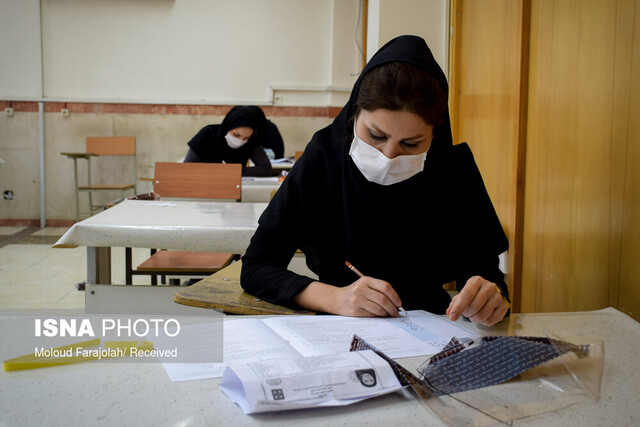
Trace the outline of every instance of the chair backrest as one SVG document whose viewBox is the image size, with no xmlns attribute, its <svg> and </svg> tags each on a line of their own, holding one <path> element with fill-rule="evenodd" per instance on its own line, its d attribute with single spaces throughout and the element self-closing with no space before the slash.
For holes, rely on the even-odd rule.
<svg viewBox="0 0 640 427">
<path fill-rule="evenodd" d="M 86 152 L 89 153 L 101 155 L 136 155 L 136 138 L 132 136 L 126 136 L 122 137 L 86 137 Z"/>
<path fill-rule="evenodd" d="M 242 167 L 240 164 L 205 163 L 180 163 L 158 162 L 155 165 L 154 192 L 162 197 L 192 198 L 241 200 Z"/>
</svg>

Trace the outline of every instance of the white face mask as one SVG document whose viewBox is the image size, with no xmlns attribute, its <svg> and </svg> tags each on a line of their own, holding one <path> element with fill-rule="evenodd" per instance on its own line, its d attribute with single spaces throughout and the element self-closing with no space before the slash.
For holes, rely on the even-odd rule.
<svg viewBox="0 0 640 427">
<path fill-rule="evenodd" d="M 427 152 L 416 155 L 404 155 L 398 156 L 392 159 L 387 158 L 383 153 L 359 138 L 356 133 L 354 123 L 354 138 L 349 153 L 355 164 L 368 181 L 383 185 L 390 185 L 401 182 L 410 178 L 423 170 Z"/>
<path fill-rule="evenodd" d="M 231 133 L 227 133 L 225 136 L 226 141 L 229 147 L 234 149 L 238 149 L 239 148 L 248 142 L 248 140 L 243 140 L 230 134 Z"/>
</svg>

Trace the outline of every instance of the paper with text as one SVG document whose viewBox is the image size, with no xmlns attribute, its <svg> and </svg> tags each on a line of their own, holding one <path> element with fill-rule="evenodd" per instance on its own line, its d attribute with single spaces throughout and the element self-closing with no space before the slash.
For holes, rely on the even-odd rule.
<svg viewBox="0 0 640 427">
<path fill-rule="evenodd" d="M 440 316 L 419 310 L 407 312 L 407 315 L 397 318 L 361 318 L 327 315 L 305 316 L 287 316 L 226 320 L 224 324 L 224 363 L 194 364 L 168 363 L 163 366 L 173 382 L 181 381 L 221 377 L 228 363 L 239 361 L 249 362 L 300 356 L 313 356 L 339 353 L 348 351 L 353 335 L 357 334 L 392 358 L 423 356 L 437 354 L 452 337 L 476 337 L 477 335 Z"/>
<path fill-rule="evenodd" d="M 240 319 L 236 320 L 224 320 L 224 337 L 223 358 L 224 362 L 220 363 L 164 363 L 163 365 L 172 382 L 221 377 L 228 363 L 236 361 L 248 362 L 266 360 L 274 358 L 287 358 L 301 356 L 290 345 L 258 319 Z"/>
<path fill-rule="evenodd" d="M 439 316 L 423 311 L 409 311 L 406 316 L 395 318 L 360 318 L 328 315 L 318 316 L 286 316 L 266 318 L 262 321 L 304 356 L 327 354 L 345 351 L 349 348 L 353 334 L 358 335 L 392 358 L 411 357 L 438 353 L 453 336 L 462 337 L 473 337 L 477 335 Z"/>
<path fill-rule="evenodd" d="M 372 351 L 367 350 L 360 352 L 350 352 L 327 355 L 244 363 L 231 363 L 225 372 L 220 384 L 221 389 L 248 414 L 251 413 L 306 408 L 318 406 L 338 406 L 347 405 L 361 400 L 396 391 L 402 387 L 388 363 Z"/>
</svg>

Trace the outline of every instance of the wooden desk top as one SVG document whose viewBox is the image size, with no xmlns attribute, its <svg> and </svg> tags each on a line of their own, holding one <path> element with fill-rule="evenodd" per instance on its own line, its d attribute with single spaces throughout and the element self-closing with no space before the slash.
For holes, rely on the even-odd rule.
<svg viewBox="0 0 640 427">
<path fill-rule="evenodd" d="M 225 313 L 250 315 L 315 314 L 314 312 L 301 309 L 297 310 L 273 304 L 259 299 L 245 292 L 241 287 L 240 283 L 241 261 L 238 261 L 191 286 L 177 292 L 174 297 L 174 302 L 195 307 L 216 309 L 221 310 Z"/>
</svg>

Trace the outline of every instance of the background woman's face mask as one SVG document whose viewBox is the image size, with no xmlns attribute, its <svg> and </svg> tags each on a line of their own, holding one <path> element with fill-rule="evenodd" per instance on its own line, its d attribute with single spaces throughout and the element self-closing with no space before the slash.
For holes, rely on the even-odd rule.
<svg viewBox="0 0 640 427">
<path fill-rule="evenodd" d="M 415 155 L 401 155 L 391 159 L 388 158 L 380 151 L 359 138 L 356 133 L 356 128 L 354 122 L 354 138 L 349 153 L 355 164 L 368 181 L 383 185 L 392 185 L 407 180 L 423 170 L 427 152 Z"/>
<path fill-rule="evenodd" d="M 239 148 L 248 142 L 248 139 L 244 140 L 240 138 L 234 136 L 229 133 L 228 132 L 225 136 L 226 141 L 229 147 L 235 149 Z"/>
</svg>

